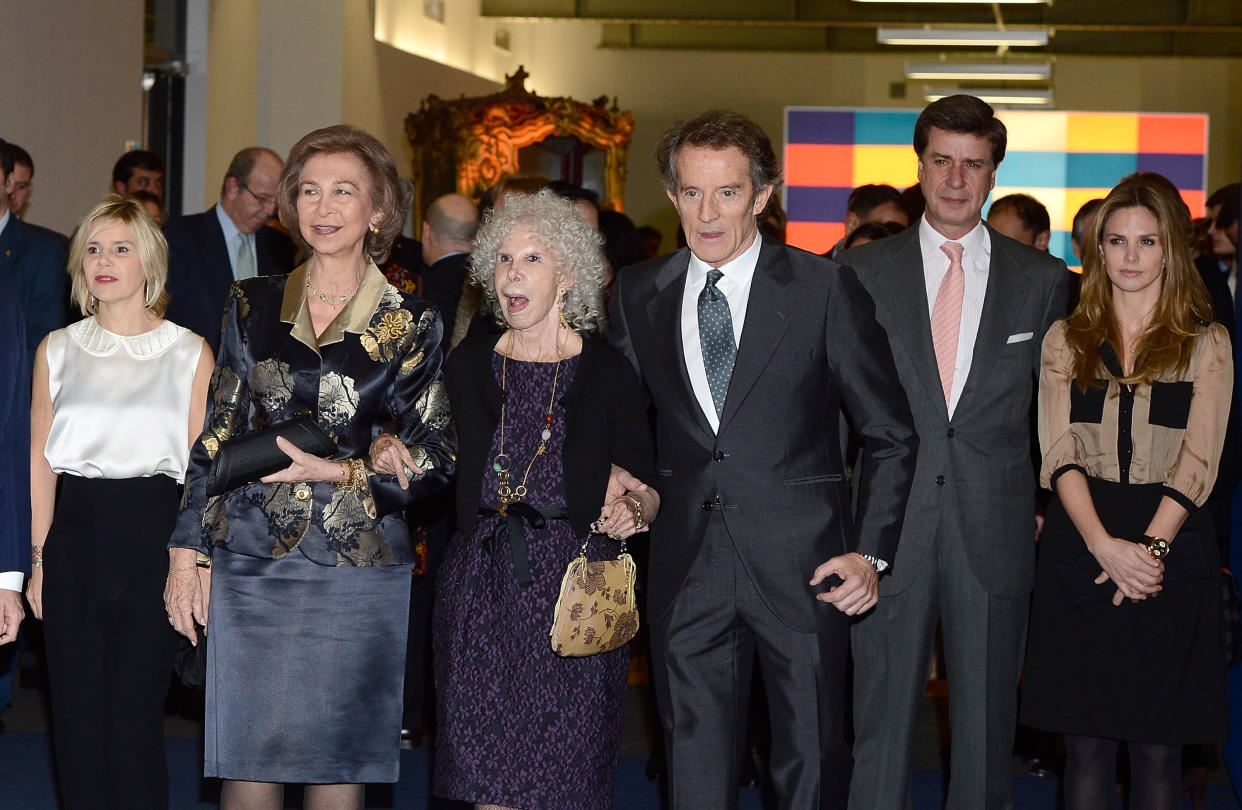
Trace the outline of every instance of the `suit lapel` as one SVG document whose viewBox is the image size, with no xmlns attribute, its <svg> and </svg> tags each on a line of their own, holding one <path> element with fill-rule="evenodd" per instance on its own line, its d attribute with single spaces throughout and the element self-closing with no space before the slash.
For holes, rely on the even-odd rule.
<svg viewBox="0 0 1242 810">
<path fill-rule="evenodd" d="M 21 247 L 20 220 L 10 213 L 10 218 L 4 229 L 0 234 L 0 260 L 8 264 L 15 264 L 20 253 Z"/>
<path fill-rule="evenodd" d="M 896 252 L 891 255 L 892 269 L 880 280 L 889 287 L 884 296 L 894 316 L 889 328 L 905 347 L 921 380 L 929 393 L 943 404 L 943 395 L 931 332 L 929 308 L 917 223 L 891 239 L 901 241 Z"/>
<path fill-rule="evenodd" d="M 655 277 L 656 294 L 648 301 L 646 308 L 651 325 L 650 335 L 656 340 L 655 350 L 666 376 L 674 390 L 691 422 L 711 437 L 712 431 L 693 392 L 686 368 L 681 325 L 681 308 L 685 277 L 689 260 L 689 250 L 684 248 L 671 256 Z"/>
<path fill-rule="evenodd" d="M 209 290 L 226 292 L 234 281 L 229 248 L 219 221 L 216 206 L 204 214 L 204 224 L 207 237 L 201 243 L 210 247 L 215 255 L 207 257 L 204 267 L 206 272 L 215 276 L 209 282 Z M 217 298 L 221 309 L 226 295 L 217 294 L 212 297 Z M 213 300 L 213 309 L 217 302 Z"/>
<path fill-rule="evenodd" d="M 792 287 L 793 273 L 784 247 L 764 239 L 754 273 L 740 342 L 720 424 L 720 432 L 724 430 L 769 362 L 788 327 L 796 307 L 796 296 Z"/>
<path fill-rule="evenodd" d="M 959 400 L 957 412 L 961 412 L 962 404 L 988 376 L 988 369 L 992 368 L 1000 351 L 1006 344 L 1008 328 L 1019 321 L 1019 311 L 1028 293 L 1029 284 L 1014 258 L 1002 246 L 996 233 L 989 228 L 989 232 L 992 248 L 986 289 L 978 333 L 976 337 L 969 375 Z"/>
</svg>

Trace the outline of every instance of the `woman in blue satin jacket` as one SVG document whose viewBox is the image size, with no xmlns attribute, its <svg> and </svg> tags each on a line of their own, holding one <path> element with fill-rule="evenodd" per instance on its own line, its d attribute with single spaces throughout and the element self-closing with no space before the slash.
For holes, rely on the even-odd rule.
<svg viewBox="0 0 1242 810">
<path fill-rule="evenodd" d="M 390 286 L 378 269 L 406 217 L 410 193 L 401 186 L 391 156 L 372 136 L 350 127 L 337 126 L 311 132 L 292 149 L 277 190 L 281 220 L 300 241 L 309 259 L 288 276 L 260 277 L 235 283 L 228 300 L 204 433 L 192 451 L 184 505 L 170 549 L 170 572 L 166 599 L 172 623 L 189 638 L 196 622 L 207 625 L 208 664 L 204 774 L 223 779 L 222 806 L 281 808 L 284 783 L 308 783 L 307 804 L 362 808 L 362 782 L 396 782 L 412 544 L 403 514 L 408 503 L 445 485 L 455 466 L 456 438 L 440 375 L 442 323 L 431 305 Z M 310 415 L 338 446 L 331 458 L 314 457 L 279 439 L 291 462 L 287 469 L 214 498 L 205 496 L 205 474 L 224 441 L 303 415 Z M 376 473 L 365 460 L 371 442 L 382 430 L 399 436 L 410 452 L 397 476 Z M 209 597 L 199 591 L 192 567 L 209 555 L 213 570 Z"/>
</svg>

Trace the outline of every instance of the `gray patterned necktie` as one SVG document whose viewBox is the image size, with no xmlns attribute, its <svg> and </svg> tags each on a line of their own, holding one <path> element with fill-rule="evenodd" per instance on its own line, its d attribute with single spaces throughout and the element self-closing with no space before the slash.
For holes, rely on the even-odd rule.
<svg viewBox="0 0 1242 810">
<path fill-rule="evenodd" d="M 238 233 L 236 241 L 235 260 L 235 280 L 243 280 L 256 277 L 255 263 L 246 234 Z"/>
<path fill-rule="evenodd" d="M 705 285 L 698 298 L 697 305 L 700 341 L 706 375 L 718 418 L 722 413 L 736 355 L 736 346 L 729 304 L 725 294 L 715 286 L 723 275 L 721 270 L 713 268 L 708 271 Z"/>
</svg>

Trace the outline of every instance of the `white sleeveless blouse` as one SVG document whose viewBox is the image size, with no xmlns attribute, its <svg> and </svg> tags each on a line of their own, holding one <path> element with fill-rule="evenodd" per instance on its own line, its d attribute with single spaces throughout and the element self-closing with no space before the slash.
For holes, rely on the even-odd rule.
<svg viewBox="0 0 1242 810">
<path fill-rule="evenodd" d="M 168 320 L 140 336 L 121 336 L 102 328 L 92 316 L 48 335 L 47 352 L 53 419 L 44 454 L 54 472 L 92 478 L 123 479 L 164 474 L 184 483 L 189 453 L 189 413 L 193 382 L 203 344 L 200 336 Z"/>
</svg>

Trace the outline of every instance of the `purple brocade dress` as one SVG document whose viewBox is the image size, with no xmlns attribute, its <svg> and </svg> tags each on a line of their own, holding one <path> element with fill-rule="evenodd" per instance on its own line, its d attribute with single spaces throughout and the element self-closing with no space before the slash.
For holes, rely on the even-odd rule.
<svg viewBox="0 0 1242 810">
<path fill-rule="evenodd" d="M 628 668 L 628 649 L 581 658 L 561 658 L 551 651 L 549 634 L 562 576 L 581 545 L 567 520 L 550 520 L 543 530 L 526 529 L 532 583 L 523 588 L 516 580 L 508 541 L 492 543 L 499 517 L 481 516 L 472 533 L 454 536 L 439 572 L 432 624 L 438 719 L 433 793 L 445 798 L 532 810 L 595 810 L 611 807 Z M 557 364 L 508 361 L 506 377 L 505 452 L 511 458 L 510 483 L 516 489 L 539 445 Z M 549 447 L 530 467 L 525 502 L 537 508 L 566 505 L 561 457 L 564 439 L 564 411 L 559 402 L 578 368 L 577 356 L 561 363 Z M 499 426 L 493 437 L 482 487 L 482 508 L 497 508 L 497 478 L 490 461 L 499 450 Z M 593 537 L 589 554 L 591 560 L 617 554 L 618 545 L 606 538 Z M 502 358 L 493 353 L 494 372 L 499 383 Z"/>
</svg>

